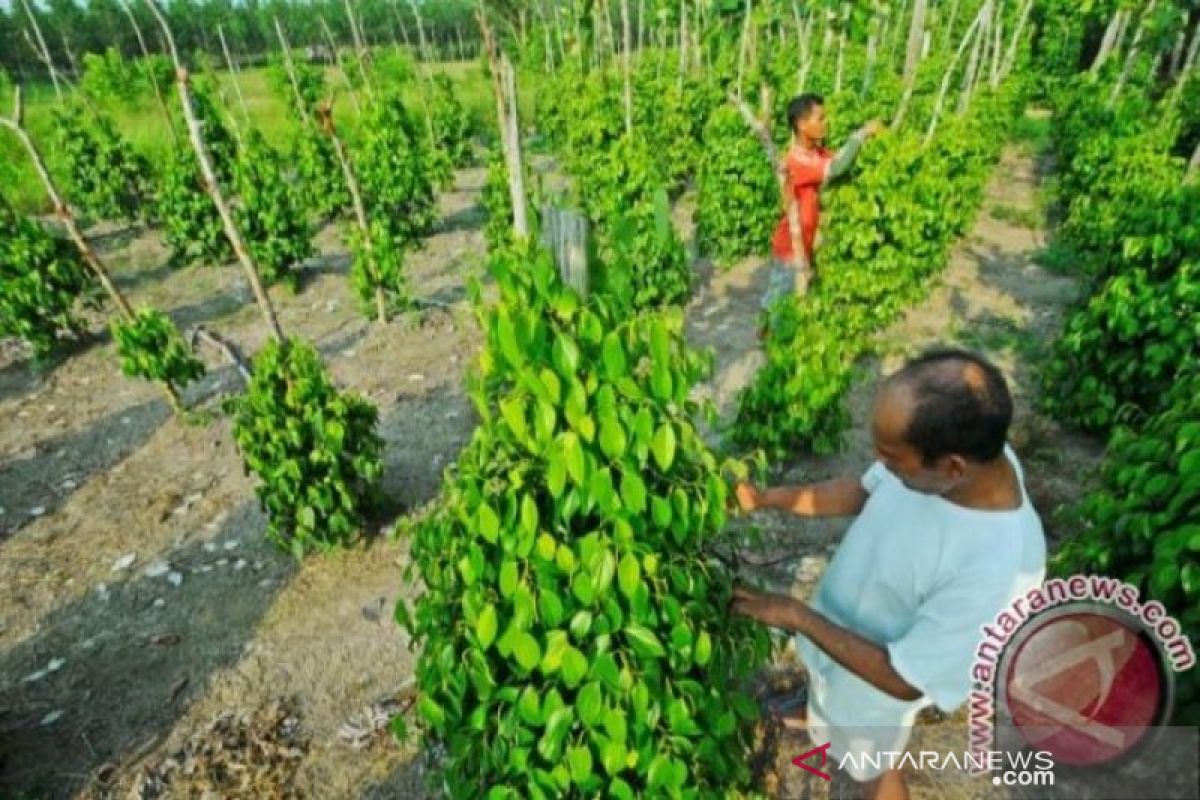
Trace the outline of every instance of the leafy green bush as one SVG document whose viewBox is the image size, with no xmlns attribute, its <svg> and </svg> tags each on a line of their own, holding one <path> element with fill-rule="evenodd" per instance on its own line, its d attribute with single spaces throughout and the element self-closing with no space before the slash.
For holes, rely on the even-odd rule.
<svg viewBox="0 0 1200 800">
<path fill-rule="evenodd" d="M 363 192 L 370 228 L 368 242 L 357 228 L 350 229 L 347 236 L 354 253 L 352 282 L 365 310 L 386 318 L 387 309 L 405 309 L 411 304 L 402 269 L 405 252 L 417 246 L 421 237 L 429 232 L 436 217 L 434 181 L 429 168 L 431 155 L 428 141 L 398 97 L 387 96 L 372 104 L 364 118 L 362 128 L 363 142 L 354 157 L 355 169 Z"/>
<path fill-rule="evenodd" d="M 972 222 L 985 182 L 1003 143 L 988 132 L 1018 112 L 1022 98 L 1019 91 L 1007 86 L 997 93 L 978 96 L 965 116 L 948 118 L 927 147 L 916 133 L 904 131 L 881 138 L 863 151 L 855 179 L 825 193 L 824 244 L 815 257 L 815 282 L 805 298 L 784 297 L 773 310 L 765 364 L 741 395 L 732 435 L 738 444 L 764 448 L 772 457 L 787 457 L 801 449 L 824 453 L 836 449 L 849 420 L 843 405 L 854 360 L 868 349 L 871 337 L 926 291 L 931 276 L 945 265 L 949 244 Z"/>
<path fill-rule="evenodd" d="M 153 309 L 142 309 L 137 312 L 135 321 L 128 321 L 116 316 L 110 326 L 118 349 L 122 370 L 126 375 L 167 384 L 177 391 L 205 374 L 204 366 L 194 355 L 172 321 L 163 312 Z"/>
<path fill-rule="evenodd" d="M 407 579 L 420 575 L 425 587 L 412 612 L 401 602 L 396 615 L 422 647 L 416 669 L 426 744 L 443 751 L 435 779 L 448 797 L 729 797 L 749 781 L 748 754 L 756 706 L 743 692 L 743 679 L 768 658 L 769 638 L 763 628 L 728 616 L 732 577 L 710 550 L 725 521 L 728 490 L 715 457 L 705 446 L 691 421 L 701 408 L 687 398 L 712 364 L 683 346 L 681 312 L 635 316 L 598 294 L 586 305 L 560 282 L 548 254 L 525 255 L 506 250 L 490 266 L 500 290 L 500 302 L 479 312 L 486 339 L 471 393 L 482 422 L 446 480 L 440 505 L 415 530 Z"/>
<path fill-rule="evenodd" d="M 778 182 L 764 154 L 762 147 L 736 109 L 727 105 L 715 111 L 704 129 L 703 148 L 705 155 L 699 166 L 697 182 L 698 199 L 695 214 L 696 238 L 701 252 L 712 256 L 718 264 L 728 265 L 742 257 L 765 252 L 769 248 L 772 232 L 781 215 Z"/>
<path fill-rule="evenodd" d="M 1056 188 L 1065 211 L 1059 243 L 1070 251 L 1074 265 L 1093 280 L 1093 293 L 1072 310 L 1043 375 L 1043 407 L 1056 416 L 1086 430 L 1105 432 L 1127 414 L 1158 412 L 1181 367 L 1196 360 L 1200 332 L 1200 187 L 1184 183 L 1183 161 L 1171 154 L 1182 121 L 1173 108 L 1150 108 L 1145 99 L 1133 96 L 1109 109 L 1103 85 L 1080 81 L 1065 84 L 1053 97 L 1055 111 L 1054 144 L 1061 166 Z"/>
<path fill-rule="evenodd" d="M 311 212 L 323 218 L 337 217 L 347 213 L 351 207 L 352 201 L 343 173 L 332 144 L 327 136 L 314 126 L 304 126 L 293 142 L 292 159 L 303 194 L 303 198 Z"/>
<path fill-rule="evenodd" d="M 251 255 L 265 284 L 283 283 L 294 291 L 299 278 L 293 268 L 313 254 L 312 233 L 306 221 L 303 206 L 295 188 L 284 179 L 282 159 L 256 130 L 247 135 L 244 151 L 236 167 L 236 185 L 240 200 L 235 215 L 239 230 L 245 239 Z"/>
<path fill-rule="evenodd" d="M 53 121 L 56 147 L 55 155 L 65 167 L 64 187 L 69 201 L 87 215 L 101 219 L 136 219 L 142 213 L 149 165 L 118 133 L 109 117 L 85 109 L 81 103 L 71 102 L 53 108 Z"/>
<path fill-rule="evenodd" d="M 1181 367 L 1200 358 L 1200 260 L 1182 264 L 1170 278 L 1155 280 L 1142 269 L 1131 269 L 1109 279 L 1084 305 L 1069 317 L 1063 335 L 1055 344 L 1053 358 L 1043 375 L 1045 410 L 1086 430 L 1105 431 L 1130 411 L 1156 412 Z"/>
<path fill-rule="evenodd" d="M 88 299 L 93 282 L 75 247 L 69 242 L 54 237 L 38 224 L 16 213 L 7 203 L 0 199 L 0 336 L 17 336 L 29 345 L 37 359 L 43 358 L 52 351 L 61 333 L 78 334 L 85 328 L 75 311 L 77 302 Z"/>
<path fill-rule="evenodd" d="M 321 67 L 311 63 L 305 58 L 292 53 L 292 64 L 298 88 L 303 104 L 303 109 L 310 117 L 315 115 L 317 106 L 328 94 L 324 71 Z M 285 101 L 292 115 L 300 117 L 302 110 L 297 101 L 296 91 L 289 76 L 281 53 L 273 53 L 270 58 L 267 73 L 269 84 L 275 95 Z"/>
<path fill-rule="evenodd" d="M 382 441 L 374 431 L 378 411 L 365 398 L 337 391 L 314 348 L 298 339 L 269 342 L 254 359 L 251 380 L 245 394 L 228 400 L 226 408 L 233 416 L 233 433 L 247 469 L 261 479 L 255 493 L 268 517 L 268 537 L 298 558 L 314 550 L 325 551 L 352 541 L 377 497 L 377 487 L 382 471 Z"/>
<path fill-rule="evenodd" d="M 143 82 L 143 76 L 136 65 L 125 60 L 117 48 L 109 46 L 103 53 L 83 53 L 83 73 L 80 83 L 80 88 L 91 97 L 103 102 L 125 104 L 135 101 L 149 86 Z"/>
<path fill-rule="evenodd" d="M 1114 575 L 1139 587 L 1143 600 L 1154 599 L 1179 616 L 1183 635 L 1195 642 L 1200 635 L 1200 388 L 1200 375 L 1193 357 L 1191 371 L 1182 375 L 1163 403 L 1163 410 L 1133 427 L 1117 427 L 1109 442 L 1099 488 L 1074 508 L 1069 519 L 1078 526 L 1079 534 L 1064 544 L 1052 562 L 1052 571 L 1063 576 L 1080 573 Z M 1196 725 L 1200 720 L 1200 674 L 1195 669 L 1178 675 L 1175 725 Z"/>
<path fill-rule="evenodd" d="M 430 115 L 434 138 L 434 146 L 446 154 L 454 167 L 463 167 L 471 161 L 471 119 L 466 109 L 458 99 L 454 86 L 449 77 L 444 74 L 438 74 L 433 77 L 431 95 L 429 101 Z"/>
<path fill-rule="evenodd" d="M 202 175 L 194 153 L 191 149 L 184 147 L 173 151 L 164 167 L 158 194 L 155 212 L 162 225 L 164 239 L 172 251 L 172 260 L 181 263 L 202 260 L 214 264 L 225 263 L 233 254 L 215 204 L 204 188 Z"/>
<path fill-rule="evenodd" d="M 587 214 L 595 226 L 595 239 L 600 263 L 596 283 L 598 289 L 620 297 L 632 308 L 639 309 L 683 303 L 690 294 L 693 275 L 684 247 L 671 222 L 669 202 L 664 182 L 645 139 L 636 133 L 619 138 L 609 149 L 592 155 L 588 172 L 575 174 Z"/>
</svg>

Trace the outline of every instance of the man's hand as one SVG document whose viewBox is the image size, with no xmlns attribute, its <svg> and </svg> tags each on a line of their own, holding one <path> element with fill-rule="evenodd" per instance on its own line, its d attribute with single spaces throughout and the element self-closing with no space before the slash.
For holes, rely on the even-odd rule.
<svg viewBox="0 0 1200 800">
<path fill-rule="evenodd" d="M 871 138 L 882 132 L 885 128 L 884 123 L 879 119 L 873 119 L 865 124 L 861 129 L 865 138 Z"/>
<path fill-rule="evenodd" d="M 734 589 L 730 609 L 735 614 L 753 619 L 771 627 L 794 631 L 796 624 L 796 607 L 800 602 L 789 596 L 785 595 L 760 592 L 738 584 Z"/>
<path fill-rule="evenodd" d="M 735 488 L 735 496 L 738 509 L 744 512 L 753 512 L 761 508 L 761 495 L 757 488 L 752 484 L 745 482 L 738 482 Z"/>
</svg>

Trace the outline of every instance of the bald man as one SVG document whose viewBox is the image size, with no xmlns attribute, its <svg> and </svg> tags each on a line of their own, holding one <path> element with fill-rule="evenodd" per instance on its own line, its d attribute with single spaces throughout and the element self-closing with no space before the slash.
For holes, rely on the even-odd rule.
<svg viewBox="0 0 1200 800">
<path fill-rule="evenodd" d="M 742 510 L 776 509 L 802 516 L 855 516 L 810 602 L 740 587 L 735 590 L 733 611 L 795 634 L 796 647 L 810 674 L 806 696 L 775 709 L 790 727 L 807 727 L 814 744 L 832 743 L 827 753 L 877 800 L 909 797 L 899 770 L 872 769 L 862 756 L 886 765 L 888 752 L 903 752 L 919 709 L 934 704 L 947 714 L 963 704 L 971 688 L 970 665 L 985 625 L 1011 600 L 1043 582 L 1046 550 L 1042 525 L 1025 492 L 1021 468 L 1006 441 L 1013 405 L 1003 375 L 983 358 L 962 350 L 938 350 L 919 356 L 885 381 L 874 404 L 872 427 L 876 461 L 861 477 L 846 477 L 805 486 L 762 489 L 742 483 L 735 492 Z"/>
</svg>

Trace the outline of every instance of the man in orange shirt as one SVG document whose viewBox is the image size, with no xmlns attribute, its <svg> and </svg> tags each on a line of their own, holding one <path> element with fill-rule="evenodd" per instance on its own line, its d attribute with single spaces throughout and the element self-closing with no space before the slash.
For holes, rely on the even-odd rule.
<svg viewBox="0 0 1200 800">
<path fill-rule="evenodd" d="M 819 192 L 822 187 L 846 173 L 853 164 L 864 141 L 880 132 L 884 125 L 878 120 L 873 120 L 851 135 L 843 147 L 835 154 L 823 147 L 826 131 L 826 120 L 823 97 L 815 94 L 803 94 L 790 101 L 788 108 L 788 121 L 793 134 L 793 141 L 786 157 L 791 188 L 798 206 L 805 259 L 811 273 L 819 223 Z M 769 286 L 762 304 L 766 309 L 779 297 L 796 291 L 796 269 L 792 262 L 793 252 L 786 212 L 777 226 L 772 241 L 773 260 Z"/>
</svg>

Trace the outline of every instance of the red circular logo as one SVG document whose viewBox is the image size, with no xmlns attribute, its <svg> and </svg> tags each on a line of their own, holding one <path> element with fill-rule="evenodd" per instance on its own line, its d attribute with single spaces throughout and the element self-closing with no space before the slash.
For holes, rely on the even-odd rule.
<svg viewBox="0 0 1200 800">
<path fill-rule="evenodd" d="M 1131 619 L 1109 609 L 1081 603 L 1029 621 L 1010 645 L 1000 672 L 1001 706 L 1022 738 L 1033 748 L 1050 753 L 1057 764 L 1095 765 L 1109 762 L 1131 753 L 1168 712 L 1169 682 L 1159 651 L 1152 639 Z"/>
</svg>

